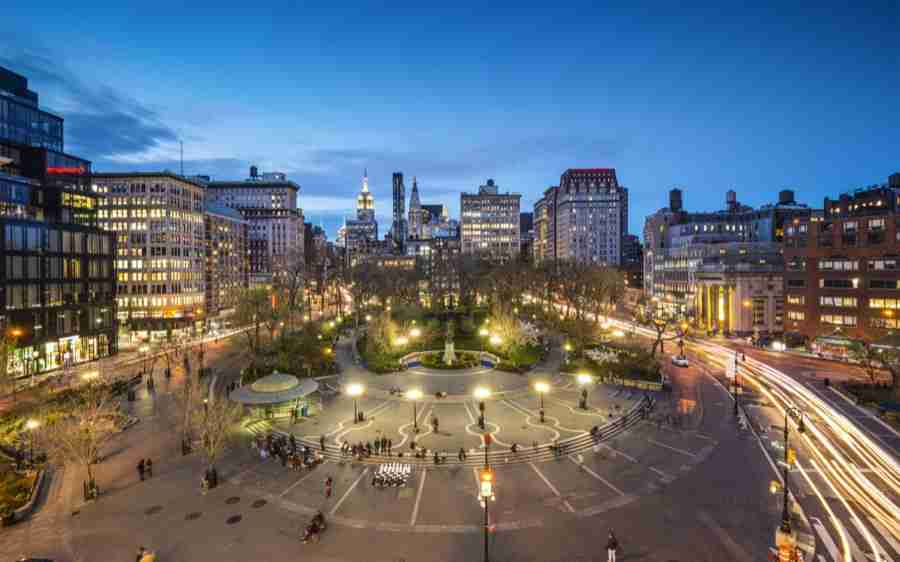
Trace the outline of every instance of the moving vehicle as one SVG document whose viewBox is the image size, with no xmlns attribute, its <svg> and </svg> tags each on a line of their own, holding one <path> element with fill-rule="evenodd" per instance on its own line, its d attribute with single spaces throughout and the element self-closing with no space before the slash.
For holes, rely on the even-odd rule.
<svg viewBox="0 0 900 562">
<path fill-rule="evenodd" d="M 688 367 L 689 363 L 688 359 L 684 356 L 676 356 L 672 358 L 672 364 L 681 367 Z"/>
</svg>

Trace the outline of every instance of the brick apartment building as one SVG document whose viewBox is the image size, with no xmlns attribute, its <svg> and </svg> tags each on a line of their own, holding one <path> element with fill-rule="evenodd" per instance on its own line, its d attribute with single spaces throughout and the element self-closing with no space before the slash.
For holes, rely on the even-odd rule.
<svg viewBox="0 0 900 562">
<path fill-rule="evenodd" d="M 853 339 L 876 339 L 900 327 L 900 214 L 900 173 L 891 175 L 887 184 L 854 191 L 835 200 L 826 198 L 823 211 L 808 218 L 795 220 L 784 229 L 786 331 L 801 334 L 813 340 L 814 347 L 826 353 L 840 354 Z"/>
</svg>

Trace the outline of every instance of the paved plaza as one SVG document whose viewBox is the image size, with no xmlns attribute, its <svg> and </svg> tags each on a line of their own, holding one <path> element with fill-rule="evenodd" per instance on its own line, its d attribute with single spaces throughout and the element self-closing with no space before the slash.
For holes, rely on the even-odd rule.
<svg viewBox="0 0 900 562">
<path fill-rule="evenodd" d="M 490 504 L 492 559 L 510 561 L 603 560 L 602 537 L 614 527 L 622 542 L 621 560 L 757 560 L 763 558 L 779 506 L 762 493 L 770 477 L 754 443 L 736 428 L 730 416 L 731 403 L 724 391 L 696 368 L 674 372 L 673 392 L 654 394 L 654 410 L 628 428 L 570 454 L 548 454 L 550 442 L 584 439 L 591 427 L 611 424 L 646 399 L 645 393 L 609 385 L 592 385 L 586 411 L 577 407 L 581 388 L 557 371 L 553 353 L 544 366 L 527 375 L 493 372 L 462 372 L 452 376 L 412 371 L 380 380 L 348 361 L 339 378 L 320 381 L 339 389 L 346 382 L 364 381 L 368 388 L 357 404 L 367 419 L 353 425 L 353 402 L 342 394 L 325 396 L 319 414 L 292 425 L 288 420 L 247 423 L 219 466 L 221 484 L 205 495 L 200 492 L 201 461 L 196 455 L 180 456 L 172 430 L 174 406 L 164 387 L 153 396 L 142 389 L 132 411 L 142 421 L 118 437 L 98 474 L 104 496 L 96 503 L 82 504 L 78 498 L 81 475 L 71 471 L 55 475 L 41 510 L 31 519 L 5 532 L 0 556 L 47 555 L 60 560 L 125 560 L 140 544 L 155 549 L 163 560 L 277 560 L 287 556 L 327 561 L 462 560 L 481 555 L 483 513 L 476 498 L 477 468 L 482 463 L 483 439 L 477 424 L 477 403 L 470 395 L 472 384 L 490 385 L 497 395 L 486 402 L 486 420 L 494 437 L 490 461 L 497 470 L 496 501 Z M 275 459 L 262 460 L 250 444 L 254 433 L 289 432 L 318 449 L 319 436 L 326 435 L 326 462 L 309 471 L 292 471 Z M 407 458 L 413 423 L 412 403 L 388 391 L 406 381 L 428 393 L 417 405 L 420 447 L 448 452 L 454 462 L 460 446 L 469 453 L 468 462 L 442 465 Z M 363 442 L 391 436 L 393 455 L 357 461 L 339 456 L 339 441 Z M 413 464 L 406 487 L 382 488 L 372 486 L 372 473 L 385 461 Z M 321 509 L 330 524 L 319 544 L 301 545 L 298 536 L 311 515 Z M 550 381 L 553 387 L 545 397 L 545 424 L 538 421 L 539 398 L 530 386 L 537 379 Z M 210 361 L 222 373 L 239 361 L 239 350 L 223 350 Z M 146 455 L 154 458 L 154 477 L 142 483 L 134 467 Z M 437 400 L 429 383 L 447 385 L 463 390 Z M 326 497 L 324 482 L 328 476 L 334 479 L 333 495 Z M 434 415 L 440 420 L 437 433 L 428 423 Z M 740 471 L 742 488 L 735 490 L 735 472 Z M 705 538 L 688 545 L 681 537 Z M 513 442 L 520 445 L 519 453 L 508 451 Z"/>
</svg>

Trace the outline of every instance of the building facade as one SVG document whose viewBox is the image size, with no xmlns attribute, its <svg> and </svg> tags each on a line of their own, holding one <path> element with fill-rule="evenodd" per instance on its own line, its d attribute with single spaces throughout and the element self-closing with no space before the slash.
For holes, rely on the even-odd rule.
<svg viewBox="0 0 900 562">
<path fill-rule="evenodd" d="M 373 194 L 369 190 L 367 172 L 363 176 L 362 188 L 357 197 L 356 219 L 345 220 L 344 247 L 351 266 L 357 261 L 358 257 L 378 253 L 382 244 L 378 239 L 378 224 L 375 217 L 375 202 Z"/>
<path fill-rule="evenodd" d="M 784 330 L 783 267 L 782 245 L 785 225 L 795 219 L 810 216 L 811 209 L 794 201 L 794 193 L 789 190 L 780 191 L 778 203 L 754 209 L 739 203 L 733 190 L 727 193 L 725 210 L 709 213 L 688 213 L 683 209 L 681 189 L 670 191 L 669 206 L 648 217 L 644 227 L 643 283 L 646 295 L 668 314 L 688 319 L 704 330 L 721 333 L 780 333 Z"/>
<path fill-rule="evenodd" d="M 900 174 L 893 174 L 885 185 L 866 188 L 842 195 L 837 199 L 825 199 L 823 214 L 796 220 L 786 226 L 784 247 L 787 330 L 814 340 L 818 338 L 839 347 L 851 339 L 875 339 L 892 330 L 900 329 Z"/>
<path fill-rule="evenodd" d="M 99 222 L 102 228 L 116 235 L 116 261 L 118 320 L 130 333 L 132 340 L 157 339 L 191 332 L 204 313 L 206 239 L 203 215 L 204 189 L 201 183 L 165 172 L 147 172 L 99 173 L 93 176 L 94 187 L 100 196 Z"/>
<path fill-rule="evenodd" d="M 408 240 L 418 240 L 423 238 L 423 225 L 424 221 L 423 210 L 420 199 L 417 182 L 417 179 L 414 175 L 408 214 Z"/>
<path fill-rule="evenodd" d="M 298 202 L 300 186 L 287 178 L 285 174 L 278 172 L 259 174 L 254 165 L 248 179 L 241 181 L 213 181 L 205 184 L 207 201 L 236 209 L 248 223 L 248 244 L 250 259 L 250 286 L 271 286 L 289 271 L 303 263 L 304 233 L 304 217 Z"/>
<path fill-rule="evenodd" d="M 395 172 L 392 177 L 393 211 L 393 219 L 391 235 L 394 246 L 394 252 L 400 254 L 405 254 L 405 244 L 408 234 L 405 203 L 405 187 L 402 172 Z"/>
<path fill-rule="evenodd" d="M 617 266 L 621 264 L 623 257 L 622 238 L 628 234 L 628 190 L 618 184 L 615 168 L 590 168 L 586 169 L 569 169 L 562 174 L 559 185 L 547 189 L 542 197 L 535 205 L 536 237 L 535 244 L 538 261 L 558 259 Z"/>
<path fill-rule="evenodd" d="M 237 210 L 216 203 L 206 203 L 204 207 L 204 219 L 206 243 L 205 268 L 205 317 L 211 320 L 213 328 L 220 327 L 236 309 L 241 291 L 249 286 L 249 250 L 248 245 L 249 223 Z"/>
<path fill-rule="evenodd" d="M 13 344 L 7 367 L 14 376 L 22 376 L 93 360 L 114 354 L 117 349 L 114 262 L 115 238 L 98 227 L 98 201 L 91 184 L 91 162 L 63 153 L 63 120 L 39 108 L 37 94 L 28 89 L 27 78 L 0 67 L 0 255 L 0 290 L 0 327 Z"/>
<path fill-rule="evenodd" d="M 518 259 L 520 251 L 520 205 L 521 195 L 513 193 L 500 194 L 497 186 L 492 179 L 488 179 L 485 185 L 480 186 L 478 194 L 462 193 L 460 205 L 460 230 L 461 252 L 465 254 L 478 254 L 489 259 L 501 262 Z"/>
</svg>

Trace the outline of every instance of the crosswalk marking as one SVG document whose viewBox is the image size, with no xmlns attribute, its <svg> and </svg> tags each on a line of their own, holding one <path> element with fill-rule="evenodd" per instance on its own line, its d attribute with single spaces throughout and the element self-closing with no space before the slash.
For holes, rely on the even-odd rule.
<svg viewBox="0 0 900 562">
<path fill-rule="evenodd" d="M 529 465 L 534 471 L 548 487 L 554 495 L 560 498 L 562 497 L 560 493 L 552 483 L 547 478 L 535 465 L 536 464 L 530 462 Z M 575 510 L 567 500 L 563 500 L 563 505 L 570 513 L 574 513 Z"/>
<path fill-rule="evenodd" d="M 830 556 L 833 561 L 838 562 L 842 559 L 839 556 L 837 547 L 830 535 L 819 520 L 811 517 L 811 523 Z"/>
<path fill-rule="evenodd" d="M 900 544 L 893 536 L 888 529 L 887 529 L 880 522 L 873 518 L 869 517 L 870 522 L 876 530 L 886 541 L 896 553 L 900 554 Z"/>
<path fill-rule="evenodd" d="M 696 457 L 696 454 L 673 446 L 662 443 L 651 438 L 648 438 L 648 442 L 649 442 L 658 446 L 663 447 L 682 454 L 691 457 Z"/>
<path fill-rule="evenodd" d="M 335 504 L 329 514 L 333 517 L 345 500 L 364 477 L 365 477 L 369 470 L 368 466 L 363 471 L 358 478 L 354 481 L 343 495 Z"/>
<path fill-rule="evenodd" d="M 617 493 L 621 496 L 627 495 L 624 492 L 591 469 L 583 464 L 582 460 L 577 460 L 570 456 L 569 459 L 570 460 L 596 479 L 604 484 Z"/>
<path fill-rule="evenodd" d="M 878 551 L 881 561 L 886 562 L 893 562 L 892 558 L 887 554 L 882 545 L 873 538 L 871 539 Z M 872 537 L 868 530 L 862 526 L 861 522 L 858 521 L 856 517 L 850 517 L 851 521 L 859 533 L 864 537 Z"/>
<path fill-rule="evenodd" d="M 419 486 L 416 497 L 410 522 L 410 526 L 414 526 L 416 522 L 420 503 L 423 492 L 426 477 L 427 473 L 427 469 L 423 468 L 421 475 Z"/>
</svg>

